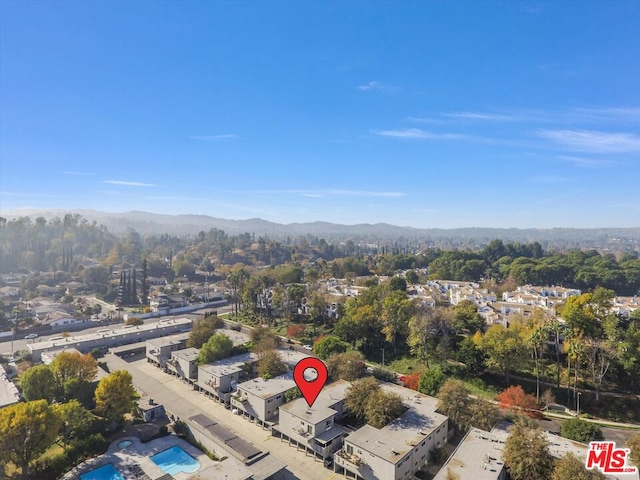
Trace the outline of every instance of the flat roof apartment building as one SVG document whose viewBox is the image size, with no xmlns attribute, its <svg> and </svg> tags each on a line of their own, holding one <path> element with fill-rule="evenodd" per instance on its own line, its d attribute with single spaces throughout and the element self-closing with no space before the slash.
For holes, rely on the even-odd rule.
<svg viewBox="0 0 640 480">
<path fill-rule="evenodd" d="M 428 461 L 431 450 L 442 446 L 447 442 L 448 426 L 448 418 L 435 412 L 437 405 L 437 399 L 408 389 L 383 382 L 382 388 L 400 395 L 407 410 L 404 414 L 380 429 L 367 425 L 345 437 L 343 448 L 334 455 L 335 468 L 341 468 L 341 472 L 356 479 L 373 480 L 409 480 Z"/>
<path fill-rule="evenodd" d="M 264 424 L 265 422 L 275 420 L 278 414 L 278 407 L 285 402 L 285 393 L 296 386 L 291 374 L 287 374 L 281 376 L 266 380 L 260 377 L 237 385 L 237 392 L 231 396 L 231 404 L 234 408 Z"/>
<path fill-rule="evenodd" d="M 351 384 L 345 380 L 340 380 L 324 387 L 311 407 L 309 407 L 305 399 L 301 398 L 294 400 L 279 407 L 279 423 L 274 429 L 289 439 L 289 444 L 293 442 L 309 451 L 323 458 L 330 458 L 342 445 L 342 440 L 349 431 L 335 422 L 341 420 L 344 414 L 344 402 L 346 391 Z"/>
<path fill-rule="evenodd" d="M 258 359 L 257 355 L 253 353 L 245 353 L 204 365 L 198 366 L 196 389 L 201 391 L 207 395 L 212 396 L 224 403 L 229 403 L 231 396 L 236 390 L 238 384 L 245 380 L 245 376 Z"/>
</svg>

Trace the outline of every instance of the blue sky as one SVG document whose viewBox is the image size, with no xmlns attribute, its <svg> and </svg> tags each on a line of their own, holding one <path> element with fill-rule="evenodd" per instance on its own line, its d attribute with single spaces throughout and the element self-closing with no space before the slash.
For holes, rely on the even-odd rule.
<svg viewBox="0 0 640 480">
<path fill-rule="evenodd" d="M 418 227 L 624 227 L 640 225 L 640 1 L 602 1 L 296 2 L 0 1 L 0 211 L 26 207 L 87 208 L 113 212 L 140 210 L 171 214 L 194 213 L 226 218 L 261 218 L 282 223 L 322 220 L 346 224 L 383 222 Z"/>
</svg>

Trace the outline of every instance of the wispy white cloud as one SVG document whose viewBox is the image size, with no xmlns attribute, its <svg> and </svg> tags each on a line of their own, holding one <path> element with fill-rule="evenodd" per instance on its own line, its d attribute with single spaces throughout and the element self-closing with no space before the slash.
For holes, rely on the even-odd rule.
<svg viewBox="0 0 640 480">
<path fill-rule="evenodd" d="M 473 112 L 451 112 L 447 113 L 443 113 L 443 116 L 456 119 L 477 120 L 502 121 L 510 121 L 519 120 L 522 118 L 512 115 L 491 113 Z"/>
<path fill-rule="evenodd" d="M 632 107 L 609 107 L 595 108 L 573 107 L 566 112 L 567 117 L 580 121 L 605 122 L 635 123 L 640 122 L 640 108 Z"/>
<path fill-rule="evenodd" d="M 374 197 L 393 198 L 406 196 L 404 192 L 390 191 L 376 191 L 360 190 L 338 189 L 322 189 L 316 190 L 294 189 L 272 189 L 270 190 L 238 191 L 232 191 L 228 193 L 243 194 L 266 195 L 278 195 L 282 194 L 289 195 L 298 195 L 311 198 L 323 198 L 333 196 L 362 197 Z"/>
<path fill-rule="evenodd" d="M 16 192 L 0 191 L 0 196 L 13 197 L 37 198 L 61 198 L 61 195 L 53 194 L 36 193 L 24 192 Z"/>
<path fill-rule="evenodd" d="M 356 88 L 361 91 L 378 91 L 386 93 L 392 93 L 396 92 L 400 90 L 399 88 L 388 85 L 375 81 L 368 82 L 370 83 L 357 86 Z"/>
<path fill-rule="evenodd" d="M 558 155 L 556 158 L 563 161 L 570 163 L 583 168 L 593 168 L 591 169 L 607 167 L 615 164 L 615 162 L 609 159 L 595 158 L 590 158 Z"/>
<path fill-rule="evenodd" d="M 614 133 L 584 130 L 543 130 L 537 133 L 541 137 L 552 141 L 565 147 L 570 150 L 586 152 L 601 153 L 627 153 L 640 152 L 640 136 L 634 134 L 624 133 Z"/>
<path fill-rule="evenodd" d="M 542 175 L 538 176 L 530 177 L 530 181 L 536 183 L 564 183 L 570 181 L 570 179 L 565 177 L 554 175 Z"/>
<path fill-rule="evenodd" d="M 90 172 L 69 171 L 65 171 L 61 173 L 64 175 L 79 176 L 92 176 L 95 174 Z"/>
<path fill-rule="evenodd" d="M 420 123 L 435 124 L 440 125 L 448 122 L 446 121 L 448 120 L 425 117 L 407 116 L 406 120 L 413 122 Z"/>
<path fill-rule="evenodd" d="M 155 187 L 158 185 L 148 183 L 132 181 L 112 180 L 103 181 L 103 183 L 107 184 L 116 185 L 126 186 L 137 187 Z"/>
<path fill-rule="evenodd" d="M 198 135 L 190 136 L 191 139 L 205 141 L 216 141 L 227 140 L 238 139 L 239 136 L 235 134 L 220 134 L 216 135 Z"/>
<path fill-rule="evenodd" d="M 371 132 L 378 136 L 408 139 L 443 140 L 449 140 L 468 139 L 469 137 L 465 135 L 449 133 L 434 133 L 416 128 L 408 128 L 410 129 L 388 130 L 375 130 Z"/>
</svg>

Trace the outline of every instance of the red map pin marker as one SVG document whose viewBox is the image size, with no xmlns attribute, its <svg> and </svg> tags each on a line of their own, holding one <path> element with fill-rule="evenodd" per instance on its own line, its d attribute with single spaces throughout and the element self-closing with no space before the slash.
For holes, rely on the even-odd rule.
<svg viewBox="0 0 640 480">
<path fill-rule="evenodd" d="M 310 408 L 317 398 L 320 392 L 326 383 L 328 375 L 327 369 L 325 365 L 320 359 L 312 357 L 308 357 L 299 361 L 295 366 L 293 374 L 294 380 Z M 305 378 L 305 370 L 312 369 L 316 371 L 318 375 L 308 375 Z"/>
</svg>

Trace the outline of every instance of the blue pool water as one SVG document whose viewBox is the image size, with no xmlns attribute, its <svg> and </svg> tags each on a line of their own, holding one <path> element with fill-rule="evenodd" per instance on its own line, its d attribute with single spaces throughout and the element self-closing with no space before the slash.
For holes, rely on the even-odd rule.
<svg viewBox="0 0 640 480">
<path fill-rule="evenodd" d="M 107 464 L 99 468 L 84 474 L 80 475 L 80 480 L 124 480 L 124 478 L 116 468 L 111 464 Z"/>
<path fill-rule="evenodd" d="M 179 446 L 175 446 L 169 449 L 150 457 L 155 464 L 166 473 L 173 475 L 180 472 L 191 473 L 197 471 L 200 467 L 200 463 L 188 454 Z"/>
</svg>

